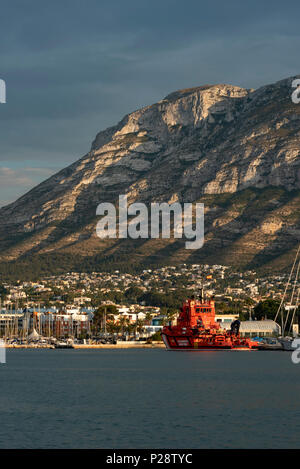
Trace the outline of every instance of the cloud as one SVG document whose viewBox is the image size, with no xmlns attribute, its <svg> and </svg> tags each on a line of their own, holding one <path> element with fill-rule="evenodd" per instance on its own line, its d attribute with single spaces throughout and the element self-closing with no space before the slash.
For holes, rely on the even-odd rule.
<svg viewBox="0 0 300 469">
<path fill-rule="evenodd" d="M 56 172 L 57 169 L 30 167 L 14 169 L 7 167 L 0 167 L 0 206 L 5 205 L 15 200 L 16 196 L 20 196 L 32 188 L 43 180 L 49 177 Z"/>
<path fill-rule="evenodd" d="M 271 8 L 263 9 L 261 1 L 242 2 L 237 0 L 207 2 L 196 0 L 179 1 L 175 0 L 100 0 L 55 0 L 46 3 L 35 0 L 1 0 L 0 52 L 1 56 L 0 75 L 7 83 L 7 104 L 0 106 L 0 165 L 16 170 L 15 165 L 19 165 L 17 181 L 24 178 L 23 183 L 10 188 L 4 185 L 10 195 L 5 200 L 21 195 L 18 188 L 29 187 L 32 181 L 41 181 L 38 177 L 32 178 L 25 169 L 21 175 L 21 162 L 24 167 L 64 167 L 85 154 L 98 131 L 116 123 L 126 114 L 140 107 L 157 101 L 174 90 L 209 83 L 225 82 L 247 87 L 256 87 L 299 73 L 298 62 L 299 24 L 300 2 L 295 2 L 288 8 L 285 2 L 274 0 Z"/>
</svg>

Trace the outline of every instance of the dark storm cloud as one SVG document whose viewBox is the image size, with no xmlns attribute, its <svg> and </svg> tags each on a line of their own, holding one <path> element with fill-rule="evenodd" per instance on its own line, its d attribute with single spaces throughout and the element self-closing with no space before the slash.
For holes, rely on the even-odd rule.
<svg viewBox="0 0 300 469">
<path fill-rule="evenodd" d="M 225 82 L 248 87 L 254 87 L 299 73 L 298 47 L 299 41 L 299 19 L 300 7 L 298 2 L 224 1 L 213 2 L 188 0 L 184 2 L 165 0 L 58 1 L 44 2 L 35 0 L 23 1 L 1 1 L 0 58 L 0 77 L 7 82 L 7 104 L 0 106 L 0 167 L 4 168 L 3 177 L 19 172 L 15 183 L 19 188 L 16 194 L 30 187 L 31 181 L 27 171 L 24 180 L 19 174 L 24 168 L 42 168 L 34 173 L 33 184 L 44 175 L 43 168 L 51 172 L 70 163 L 88 151 L 91 141 L 99 130 L 116 123 L 125 114 L 160 99 L 173 90 L 208 83 Z M 9 200 L 1 190 L 0 199 Z"/>
</svg>

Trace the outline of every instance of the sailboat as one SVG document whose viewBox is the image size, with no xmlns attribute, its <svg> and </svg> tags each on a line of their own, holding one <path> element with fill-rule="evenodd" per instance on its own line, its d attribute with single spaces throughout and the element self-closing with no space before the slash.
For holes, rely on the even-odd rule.
<svg viewBox="0 0 300 469">
<path fill-rule="evenodd" d="M 32 333 L 28 336 L 27 340 L 29 341 L 27 342 L 37 342 L 40 338 L 40 336 L 34 327 Z"/>
<path fill-rule="evenodd" d="M 285 288 L 282 298 L 275 317 L 275 323 L 278 317 L 281 319 L 281 332 L 282 336 L 277 340 L 282 344 L 283 350 L 290 351 L 294 350 L 296 348 L 293 344 L 293 336 L 298 333 L 298 328 L 295 324 L 295 319 L 299 305 L 300 293 L 300 284 L 299 280 L 300 266 L 300 243 L 299 245 L 296 254 Z"/>
</svg>

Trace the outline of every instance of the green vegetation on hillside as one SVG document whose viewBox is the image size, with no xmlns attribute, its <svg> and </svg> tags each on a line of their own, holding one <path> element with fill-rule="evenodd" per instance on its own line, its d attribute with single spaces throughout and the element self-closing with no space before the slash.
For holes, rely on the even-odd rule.
<svg viewBox="0 0 300 469">
<path fill-rule="evenodd" d="M 206 238 L 203 248 L 195 251 L 186 251 L 184 238 L 168 244 L 159 240 L 150 241 L 125 239 L 118 242 L 116 249 L 106 249 L 102 243 L 97 253 L 93 244 L 93 254 L 84 253 L 84 241 L 79 252 L 76 246 L 47 253 L 39 254 L 37 248 L 28 255 L 23 255 L 19 259 L 8 262 L 0 262 L 0 280 L 35 280 L 44 276 L 69 272 L 85 272 L 100 271 L 111 272 L 117 269 L 121 272 L 137 273 L 146 268 L 155 268 L 167 265 L 174 265 L 183 263 L 216 264 L 231 265 L 241 270 L 256 269 L 262 272 L 271 271 L 287 271 L 292 260 L 296 242 L 292 235 L 282 229 L 275 230 L 274 235 L 256 229 L 269 217 L 276 220 L 280 219 L 284 226 L 294 228 L 300 225 L 300 191 L 288 191 L 281 187 L 270 187 L 262 189 L 249 188 L 234 194 L 228 193 L 224 194 L 204 195 L 198 200 L 213 209 L 205 219 Z M 80 225 L 73 226 L 61 223 L 55 239 L 57 241 L 70 232 L 79 230 Z M 16 245 L 23 243 L 30 243 L 30 233 L 15 239 Z M 3 246 L 3 254 L 9 246 Z M 13 245 L 12 237 L 8 244 Z M 220 219 L 221 223 L 212 224 Z"/>
</svg>

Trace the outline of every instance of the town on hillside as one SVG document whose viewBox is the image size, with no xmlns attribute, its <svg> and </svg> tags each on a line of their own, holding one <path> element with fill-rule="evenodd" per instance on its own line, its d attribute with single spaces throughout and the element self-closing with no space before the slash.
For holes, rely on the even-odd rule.
<svg viewBox="0 0 300 469">
<path fill-rule="evenodd" d="M 203 288 L 207 297 L 214 298 L 216 306 L 216 320 L 225 328 L 229 328 L 233 320 L 238 319 L 249 325 L 248 329 L 244 327 L 244 334 L 250 336 L 267 336 L 281 333 L 279 326 L 273 321 L 285 288 L 288 276 L 284 274 L 277 275 L 259 276 L 255 271 L 237 272 L 231 267 L 220 265 L 193 265 L 183 264 L 178 266 L 167 266 L 155 269 L 147 269 L 136 275 L 123 273 L 117 270 L 112 273 L 102 272 L 83 273 L 71 272 L 61 275 L 45 277 L 35 282 L 30 281 L 0 282 L 0 336 L 9 343 L 21 344 L 29 341 L 38 342 L 53 340 L 66 340 L 71 337 L 75 342 L 84 344 L 113 343 L 120 341 L 143 341 L 160 340 L 160 331 L 165 324 L 175 321 L 182 303 L 188 298 L 199 295 L 199 291 Z M 265 328 L 261 326 L 262 320 L 267 320 Z"/>
</svg>

